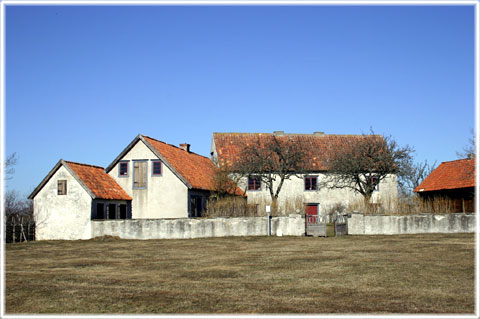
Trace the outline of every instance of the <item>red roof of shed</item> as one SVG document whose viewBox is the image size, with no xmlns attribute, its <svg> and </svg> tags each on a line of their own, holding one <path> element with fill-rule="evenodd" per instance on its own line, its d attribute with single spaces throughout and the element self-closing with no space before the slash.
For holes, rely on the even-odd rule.
<svg viewBox="0 0 480 319">
<path fill-rule="evenodd" d="M 471 187 L 475 187 L 475 159 L 461 159 L 453 161 L 443 162 L 419 185 L 415 188 L 414 192 L 423 192 L 447 189 L 454 189 Z"/>
</svg>

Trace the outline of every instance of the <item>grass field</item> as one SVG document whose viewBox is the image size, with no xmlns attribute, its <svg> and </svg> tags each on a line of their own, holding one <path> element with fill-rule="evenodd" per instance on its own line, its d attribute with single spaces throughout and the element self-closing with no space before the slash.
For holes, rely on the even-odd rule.
<svg viewBox="0 0 480 319">
<path fill-rule="evenodd" d="M 6 245 L 6 313 L 245 313 L 474 313 L 474 234 L 429 234 L 401 236 L 350 236 L 335 238 L 279 237 L 212 238 L 204 239 L 135 241 L 131 240 L 47 241 Z"/>
</svg>

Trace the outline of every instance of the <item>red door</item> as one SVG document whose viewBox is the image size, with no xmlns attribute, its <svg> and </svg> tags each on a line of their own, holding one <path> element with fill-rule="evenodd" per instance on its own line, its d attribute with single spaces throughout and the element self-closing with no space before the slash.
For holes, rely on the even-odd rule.
<svg viewBox="0 0 480 319">
<path fill-rule="evenodd" d="M 306 215 L 318 215 L 318 205 L 316 204 L 307 204 L 306 207 Z"/>
</svg>

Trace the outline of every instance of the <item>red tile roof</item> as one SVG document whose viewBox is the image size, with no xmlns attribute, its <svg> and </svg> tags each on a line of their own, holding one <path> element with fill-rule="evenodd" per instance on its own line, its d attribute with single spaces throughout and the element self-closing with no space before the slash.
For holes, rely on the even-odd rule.
<svg viewBox="0 0 480 319">
<path fill-rule="evenodd" d="M 133 200 L 116 182 L 112 177 L 105 172 L 103 167 L 96 166 L 66 161 L 64 162 L 77 176 L 84 184 L 95 196 L 97 198 L 112 200 Z"/>
<path fill-rule="evenodd" d="M 418 186 L 413 190 L 416 192 L 420 192 L 433 191 L 447 189 L 454 189 L 471 187 L 475 187 L 475 159 L 462 159 L 453 161 L 443 162 Z"/>
<path fill-rule="evenodd" d="M 305 168 L 310 171 L 323 171 L 327 170 L 325 161 L 328 155 L 331 150 L 346 144 L 356 139 L 363 138 L 363 135 L 329 135 L 325 134 L 321 135 L 309 134 L 292 134 L 276 135 L 269 133 L 213 133 L 213 137 L 217 154 L 219 165 L 223 165 L 232 166 L 240 157 L 241 152 L 243 148 L 258 141 L 262 144 L 268 139 L 270 139 L 274 136 L 278 139 L 289 139 L 294 143 L 302 143 L 309 152 L 310 162 L 305 164 Z"/>
<path fill-rule="evenodd" d="M 215 167 L 209 158 L 184 150 L 173 145 L 162 142 L 147 136 L 143 136 L 146 141 L 186 180 L 192 187 L 192 188 L 204 190 L 214 190 L 213 181 L 213 177 L 215 173 Z"/>
</svg>

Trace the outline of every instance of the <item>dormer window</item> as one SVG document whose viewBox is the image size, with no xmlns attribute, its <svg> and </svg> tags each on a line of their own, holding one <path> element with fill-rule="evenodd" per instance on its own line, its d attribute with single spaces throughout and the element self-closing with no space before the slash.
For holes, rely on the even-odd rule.
<svg viewBox="0 0 480 319">
<path fill-rule="evenodd" d="M 128 169 L 128 162 L 120 162 L 119 165 L 119 176 L 122 177 L 128 177 L 129 174 Z"/>
</svg>

